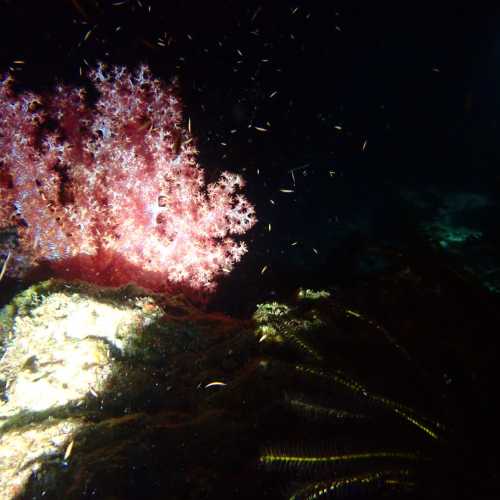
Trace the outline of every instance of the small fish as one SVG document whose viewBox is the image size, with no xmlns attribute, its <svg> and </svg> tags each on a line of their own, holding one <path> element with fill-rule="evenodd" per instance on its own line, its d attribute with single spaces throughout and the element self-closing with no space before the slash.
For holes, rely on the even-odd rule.
<svg viewBox="0 0 500 500">
<path fill-rule="evenodd" d="M 347 309 L 346 311 L 345 309 L 346 314 L 359 318 L 363 317 L 362 316 L 361 314 L 355 311 Z"/>
<path fill-rule="evenodd" d="M 227 384 L 221 381 L 216 381 L 209 383 L 206 386 L 205 384 L 205 388 L 207 388 L 215 386 L 226 386 Z"/>
<path fill-rule="evenodd" d="M 86 33 L 84 37 L 83 42 L 87 41 L 87 40 L 90 36 L 92 33 L 93 29 L 90 30 Z"/>
<path fill-rule="evenodd" d="M 64 456 L 64 460 L 67 460 L 71 454 L 74 444 L 74 440 L 72 440 L 67 447 Z"/>
<path fill-rule="evenodd" d="M 0 281 L 1 281 L 6 271 L 8 263 L 11 257 L 11 252 L 10 249 L 5 260 L 2 266 L 2 268 L 0 272 Z"/>
</svg>

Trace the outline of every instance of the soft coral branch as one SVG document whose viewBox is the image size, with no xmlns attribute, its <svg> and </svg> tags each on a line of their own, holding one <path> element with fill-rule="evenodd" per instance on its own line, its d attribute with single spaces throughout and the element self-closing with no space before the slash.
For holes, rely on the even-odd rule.
<svg viewBox="0 0 500 500">
<path fill-rule="evenodd" d="M 245 234 L 256 222 L 254 208 L 239 191 L 244 186 L 241 176 L 224 171 L 217 182 L 206 185 L 203 171 L 196 161 L 196 150 L 189 133 L 182 125 L 181 105 L 176 95 L 175 83 L 168 87 L 153 77 L 145 65 L 133 73 L 122 67 L 114 67 L 107 71 L 101 64 L 88 75 L 100 95 L 94 106 L 89 107 L 84 90 L 57 85 L 52 94 L 42 97 L 29 93 L 15 95 L 10 77 L 0 82 L 0 232 L 14 226 L 18 232 L 17 245 L 11 240 L 2 244 L 1 253 L 13 252 L 10 273 L 22 275 L 39 266 L 47 266 L 57 275 L 79 278 L 110 285 L 119 285 L 130 281 L 155 290 L 170 290 L 177 284 L 196 290 L 214 290 L 217 276 L 230 271 L 246 251 L 246 246 L 231 236 Z"/>
</svg>

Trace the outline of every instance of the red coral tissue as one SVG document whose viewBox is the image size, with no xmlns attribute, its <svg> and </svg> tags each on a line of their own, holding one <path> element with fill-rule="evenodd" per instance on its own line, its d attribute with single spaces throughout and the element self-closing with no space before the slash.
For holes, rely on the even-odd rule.
<svg viewBox="0 0 500 500">
<path fill-rule="evenodd" d="M 217 276 L 229 272 L 247 250 L 244 242 L 234 239 L 233 235 L 242 235 L 256 223 L 254 208 L 240 192 L 244 182 L 239 175 L 223 172 L 216 182 L 206 184 L 203 171 L 196 161 L 196 151 L 190 132 L 182 126 L 181 105 L 176 95 L 175 84 L 168 86 L 153 77 L 145 65 L 132 73 L 123 67 L 113 67 L 108 70 L 101 64 L 88 75 L 98 93 L 97 100 L 91 106 L 84 90 L 58 85 L 52 94 L 43 97 L 31 93 L 15 94 L 10 75 L 0 82 L 0 254 L 4 259 L 10 254 L 8 273 L 22 277 L 34 269 L 47 268 L 53 275 L 115 286 L 131 282 L 156 291 L 168 291 L 180 286 L 202 291 L 214 291 Z"/>
</svg>

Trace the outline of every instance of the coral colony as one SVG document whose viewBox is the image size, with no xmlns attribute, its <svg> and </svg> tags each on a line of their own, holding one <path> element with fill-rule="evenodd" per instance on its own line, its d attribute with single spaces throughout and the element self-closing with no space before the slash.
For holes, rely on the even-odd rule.
<svg viewBox="0 0 500 500">
<path fill-rule="evenodd" d="M 217 276 L 229 272 L 247 250 L 244 242 L 235 240 L 232 236 L 246 233 L 256 222 L 254 208 L 239 191 L 244 182 L 239 175 L 223 171 L 218 181 L 206 184 L 203 171 L 196 161 L 197 152 L 190 134 L 182 125 L 181 107 L 174 84 L 167 86 L 152 76 L 147 66 L 141 66 L 134 74 L 121 66 L 107 69 L 101 64 L 88 75 L 99 94 L 95 103 L 91 106 L 84 90 L 57 85 L 52 95 L 15 94 L 10 75 L 0 82 L 0 257 L 9 260 L 7 274 L 23 276 L 36 269 L 47 269 L 55 276 L 114 286 L 132 282 L 155 291 L 168 291 L 181 287 L 203 292 L 214 291 Z"/>
</svg>

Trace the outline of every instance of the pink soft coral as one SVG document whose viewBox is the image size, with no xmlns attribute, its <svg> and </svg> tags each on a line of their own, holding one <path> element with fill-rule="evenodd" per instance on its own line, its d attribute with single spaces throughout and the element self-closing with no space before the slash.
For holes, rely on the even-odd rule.
<svg viewBox="0 0 500 500">
<path fill-rule="evenodd" d="M 119 285 L 132 282 L 156 291 L 168 291 L 179 286 L 201 291 L 214 291 L 217 275 L 229 272 L 246 251 L 245 244 L 230 237 L 248 231 L 256 222 L 253 206 L 237 191 L 244 185 L 240 175 L 224 172 L 217 182 L 206 185 L 203 171 L 196 161 L 196 150 L 189 132 L 182 127 L 181 106 L 173 85 L 168 87 L 152 77 L 148 68 L 142 65 L 134 74 L 122 67 L 114 67 L 107 71 L 101 64 L 88 75 L 99 93 L 94 106 L 89 106 L 84 90 L 57 85 L 52 95 L 41 97 L 31 93 L 14 94 L 9 77 L 0 82 L 0 231 L 5 235 L 0 253 L 11 252 L 10 273 L 21 275 L 41 266 L 58 276 L 83 279 L 105 285 Z M 16 227 L 17 241 L 5 239 L 6 228 Z"/>
</svg>

